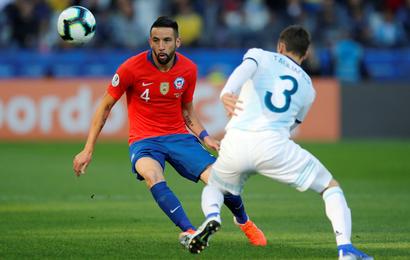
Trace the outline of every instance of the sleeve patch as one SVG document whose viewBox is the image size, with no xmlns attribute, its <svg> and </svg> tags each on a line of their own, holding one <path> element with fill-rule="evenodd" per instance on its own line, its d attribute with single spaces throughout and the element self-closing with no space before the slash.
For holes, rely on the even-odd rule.
<svg viewBox="0 0 410 260">
<path fill-rule="evenodd" d="M 112 83 L 111 81 L 113 87 L 117 87 L 118 86 L 120 82 L 120 78 L 118 74 L 115 74 L 112 79 Z"/>
</svg>

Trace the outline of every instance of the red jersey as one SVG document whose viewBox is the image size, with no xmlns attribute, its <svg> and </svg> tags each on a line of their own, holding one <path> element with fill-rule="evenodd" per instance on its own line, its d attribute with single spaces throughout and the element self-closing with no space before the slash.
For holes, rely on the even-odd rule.
<svg viewBox="0 0 410 260">
<path fill-rule="evenodd" d="M 183 134 L 188 133 L 182 114 L 182 103 L 187 103 L 192 102 L 197 76 L 197 67 L 191 60 L 176 52 L 175 62 L 173 66 L 169 71 L 165 72 L 160 71 L 155 65 L 151 55 L 151 51 L 146 51 L 127 59 L 117 70 L 108 89 L 108 93 L 117 101 L 126 91 L 128 109 L 129 129 L 129 144 L 145 138 L 173 134 Z"/>
</svg>

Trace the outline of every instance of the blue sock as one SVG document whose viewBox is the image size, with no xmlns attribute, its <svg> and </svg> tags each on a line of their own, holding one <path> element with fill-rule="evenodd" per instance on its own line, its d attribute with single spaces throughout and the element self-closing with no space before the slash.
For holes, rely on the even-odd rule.
<svg viewBox="0 0 410 260">
<path fill-rule="evenodd" d="M 151 192 L 154 198 L 159 206 L 164 212 L 173 222 L 177 226 L 183 231 L 190 229 L 196 230 L 195 228 L 191 223 L 185 213 L 180 202 L 173 192 L 170 190 L 165 181 L 156 184 L 151 187 Z"/>
<path fill-rule="evenodd" d="M 224 204 L 228 207 L 235 217 L 237 222 L 240 224 L 245 224 L 248 219 L 241 197 L 236 195 L 230 194 L 225 194 L 224 197 Z"/>
</svg>

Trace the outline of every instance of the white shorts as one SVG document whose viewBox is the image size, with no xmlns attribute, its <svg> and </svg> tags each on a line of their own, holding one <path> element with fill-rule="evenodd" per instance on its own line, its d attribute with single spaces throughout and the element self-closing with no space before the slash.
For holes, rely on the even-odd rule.
<svg viewBox="0 0 410 260">
<path fill-rule="evenodd" d="M 273 131 L 251 132 L 230 128 L 221 143 L 218 159 L 213 165 L 209 183 L 218 187 L 222 190 L 238 195 L 242 192 L 244 183 L 249 176 L 255 172 L 280 182 L 293 186 L 300 191 L 304 191 L 309 188 L 320 193 L 326 188 L 332 179 L 332 175 L 314 156 L 286 137 Z"/>
</svg>

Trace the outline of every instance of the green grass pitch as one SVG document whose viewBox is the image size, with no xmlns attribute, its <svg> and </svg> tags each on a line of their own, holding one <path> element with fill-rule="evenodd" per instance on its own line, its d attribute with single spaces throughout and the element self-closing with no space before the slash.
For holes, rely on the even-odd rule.
<svg viewBox="0 0 410 260">
<path fill-rule="evenodd" d="M 0 147 L 0 259 L 43 259 L 47 258 L 126 259 L 181 259 L 190 257 L 200 259 L 336 259 L 335 243 L 330 224 L 325 215 L 322 199 L 313 192 L 300 193 L 288 186 L 271 181 L 260 176 L 254 176 L 248 182 L 243 195 L 249 215 L 265 233 L 268 239 L 268 247 L 256 248 L 249 245 L 245 237 L 233 223 L 228 209 L 223 209 L 223 229 L 212 239 L 210 247 L 198 256 L 192 256 L 180 246 L 177 239 L 179 231 L 160 210 L 154 202 L 144 183 L 136 181 L 130 172 L 127 143 L 98 143 L 93 160 L 86 175 L 76 178 L 72 171 L 72 158 L 83 145 L 79 143 L 13 143 L 1 142 Z M 345 141 L 337 143 L 307 143 L 301 144 L 318 157 L 327 167 L 341 184 L 352 212 L 353 224 L 352 240 L 359 248 L 379 259 L 410 259 L 410 140 L 397 141 Z M 177 175 L 173 170 L 167 167 L 166 176 L 169 185 L 180 199 L 191 221 L 198 226 L 203 220 L 200 204 L 202 184 L 194 184 Z"/>
</svg>

